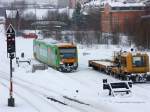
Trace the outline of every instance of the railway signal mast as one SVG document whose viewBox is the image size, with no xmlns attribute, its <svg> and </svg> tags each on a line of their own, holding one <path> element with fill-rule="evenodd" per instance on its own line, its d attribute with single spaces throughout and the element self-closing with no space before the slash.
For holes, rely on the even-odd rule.
<svg viewBox="0 0 150 112">
<path fill-rule="evenodd" d="M 8 53 L 7 57 L 9 54 L 10 62 L 10 98 L 8 98 L 8 106 L 14 107 L 15 105 L 15 99 L 13 97 L 13 82 L 12 78 L 13 80 L 12 75 L 12 61 L 15 57 L 16 52 L 15 43 L 15 31 L 12 25 L 10 24 L 7 29 L 6 33 L 7 39 L 7 55 Z"/>
</svg>

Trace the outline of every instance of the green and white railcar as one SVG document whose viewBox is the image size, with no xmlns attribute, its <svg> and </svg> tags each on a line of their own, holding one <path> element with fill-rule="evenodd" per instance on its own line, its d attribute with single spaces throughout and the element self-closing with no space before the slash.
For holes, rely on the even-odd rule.
<svg viewBox="0 0 150 112">
<path fill-rule="evenodd" d="M 75 45 L 71 43 L 64 43 L 52 42 L 47 39 L 41 39 L 43 40 L 37 39 L 36 38 L 33 42 L 33 51 L 35 59 L 39 60 L 39 61 L 48 65 L 60 71 L 66 72 L 70 72 L 76 70 L 78 67 L 78 60 L 77 49 L 76 45 Z"/>
</svg>

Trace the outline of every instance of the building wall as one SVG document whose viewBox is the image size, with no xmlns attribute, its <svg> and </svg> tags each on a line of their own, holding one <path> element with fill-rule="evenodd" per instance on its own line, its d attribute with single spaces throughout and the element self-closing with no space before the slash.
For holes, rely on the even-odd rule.
<svg viewBox="0 0 150 112">
<path fill-rule="evenodd" d="M 140 19 L 141 16 L 146 15 L 146 11 L 142 10 L 116 10 L 114 11 L 107 7 L 108 8 L 104 9 L 105 10 L 101 12 L 101 28 L 103 32 L 111 32 L 109 33 L 117 31 L 120 32 L 125 32 L 125 31 L 127 27 L 127 25 L 131 25 L 133 24 L 134 26 L 135 21 L 139 19 Z"/>
</svg>

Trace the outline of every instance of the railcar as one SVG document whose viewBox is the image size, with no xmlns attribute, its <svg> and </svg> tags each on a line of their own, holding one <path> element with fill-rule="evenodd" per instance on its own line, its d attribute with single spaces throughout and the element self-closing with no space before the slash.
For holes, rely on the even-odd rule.
<svg viewBox="0 0 150 112">
<path fill-rule="evenodd" d="M 147 53 L 127 52 L 117 52 L 116 54 L 115 52 L 112 60 L 89 60 L 89 67 L 92 67 L 97 70 L 101 71 L 105 73 L 113 76 L 120 79 L 125 80 L 132 80 L 134 82 L 145 82 L 150 80 L 149 69 L 149 57 Z"/>
<path fill-rule="evenodd" d="M 78 57 L 77 46 L 75 44 L 69 43 L 64 43 L 52 42 L 51 40 L 47 39 L 37 39 L 33 40 L 33 54 L 35 58 L 35 59 L 52 67 L 62 72 L 70 72 L 75 71 L 78 67 Z"/>
</svg>

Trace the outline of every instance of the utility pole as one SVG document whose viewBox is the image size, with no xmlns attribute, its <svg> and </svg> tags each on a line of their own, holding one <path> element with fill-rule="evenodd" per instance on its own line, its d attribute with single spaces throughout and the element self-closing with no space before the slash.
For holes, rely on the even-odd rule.
<svg viewBox="0 0 150 112">
<path fill-rule="evenodd" d="M 37 14 L 36 16 L 37 12 L 36 9 L 37 5 L 36 1 L 34 4 L 35 12 L 35 34 L 37 34 L 37 30 L 36 32 L 37 28 Z"/>
<path fill-rule="evenodd" d="M 13 83 L 12 68 L 12 61 L 15 57 L 16 52 L 15 43 L 15 31 L 11 24 L 10 24 L 7 29 L 6 33 L 7 39 L 7 54 L 9 54 L 10 62 L 10 87 L 9 91 L 10 89 L 9 93 L 10 91 L 9 95 L 10 93 L 10 98 L 8 98 L 8 106 L 13 107 L 15 106 L 15 99 L 13 97 Z"/>
</svg>

